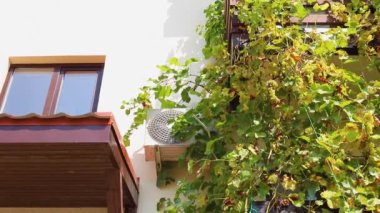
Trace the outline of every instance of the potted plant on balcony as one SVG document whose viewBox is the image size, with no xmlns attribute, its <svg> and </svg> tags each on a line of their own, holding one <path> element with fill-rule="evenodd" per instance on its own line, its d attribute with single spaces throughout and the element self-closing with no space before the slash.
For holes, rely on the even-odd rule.
<svg viewBox="0 0 380 213">
<path fill-rule="evenodd" d="M 179 181 L 177 192 L 174 199 L 162 198 L 158 204 L 158 210 L 165 212 L 254 212 L 260 200 L 265 202 L 265 212 L 280 212 L 282 207 L 289 206 L 289 213 L 297 207 L 309 212 L 335 209 L 343 212 L 380 211 L 380 80 L 362 78 L 368 70 L 363 61 L 359 61 L 361 75 L 355 73 L 355 58 L 346 52 L 350 38 L 356 35 L 355 45 L 360 55 L 365 56 L 370 66 L 379 62 L 379 54 L 369 44 L 380 31 L 380 1 L 352 1 L 347 4 L 336 1 L 320 3 L 314 0 L 275 1 L 251 0 L 241 1 L 233 11 L 246 28 L 248 38 L 240 48 L 232 65 L 225 38 L 224 1 L 217 0 L 205 10 L 207 21 L 203 33 L 206 43 L 204 51 L 205 58 L 211 58 L 197 75 L 193 76 L 189 71 L 194 59 L 190 59 L 181 64 L 178 59 L 171 59 L 168 65 L 159 66 L 162 74 L 148 86 L 144 86 L 136 99 L 124 103 L 127 114 L 133 112 L 135 119 L 131 129 L 125 136 L 127 141 L 133 129 L 143 123 L 147 111 L 151 106 L 151 98 L 155 98 L 167 107 L 181 107 L 195 96 L 200 100 L 195 106 L 175 120 L 172 133 L 175 137 L 183 139 L 194 136 L 196 142 L 190 146 L 185 157 L 189 172 L 197 173 L 194 181 Z M 343 25 L 331 28 L 322 35 L 315 26 L 302 26 L 302 22 L 312 11 L 327 12 Z M 180 101 L 170 100 L 171 94 L 180 94 Z M 317 195 L 311 200 L 309 195 Z"/>
</svg>

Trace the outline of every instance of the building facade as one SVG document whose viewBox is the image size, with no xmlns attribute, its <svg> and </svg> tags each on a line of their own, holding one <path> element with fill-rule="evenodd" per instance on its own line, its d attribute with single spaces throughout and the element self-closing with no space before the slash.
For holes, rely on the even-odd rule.
<svg viewBox="0 0 380 213">
<path fill-rule="evenodd" d="M 0 24 L 4 30 L 0 42 L 0 81 L 2 86 L 5 82 L 9 67 L 20 63 L 11 60 L 23 56 L 27 60 L 33 60 L 26 63 L 45 63 L 37 60 L 32 56 L 48 56 L 49 60 L 58 60 L 57 64 L 68 59 L 67 63 L 86 63 L 86 61 L 74 61 L 83 56 L 91 56 L 88 58 L 105 57 L 104 66 L 98 101 L 97 112 L 112 112 L 115 121 L 122 135 L 132 121 L 120 109 L 121 101 L 134 97 L 138 92 L 138 88 L 146 83 L 148 78 L 157 76 L 159 72 L 155 65 L 164 64 L 170 57 L 202 57 L 201 49 L 204 41 L 195 31 L 197 26 L 204 23 L 203 9 L 212 1 L 196 1 L 190 0 L 178 1 L 170 0 L 140 1 L 121 1 L 117 0 L 105 1 L 98 0 L 92 1 L 87 0 L 81 1 L 68 0 L 62 1 L 50 1 L 44 0 L 30 1 L 17 0 L 1 2 Z M 172 196 L 175 190 L 175 184 L 160 188 L 156 187 L 156 176 L 155 163 L 145 161 L 143 145 L 145 131 L 141 129 L 133 135 L 131 146 L 127 148 L 129 157 L 132 163 L 135 174 L 139 179 L 138 212 L 148 213 L 156 211 L 156 203 L 162 197 Z M 4 207 L 0 208 L 0 212 L 107 212 L 107 207 L 85 208 L 57 208 L 53 205 L 49 208 L 19 208 Z M 183 172 L 179 169 L 174 169 L 179 178 Z"/>
</svg>

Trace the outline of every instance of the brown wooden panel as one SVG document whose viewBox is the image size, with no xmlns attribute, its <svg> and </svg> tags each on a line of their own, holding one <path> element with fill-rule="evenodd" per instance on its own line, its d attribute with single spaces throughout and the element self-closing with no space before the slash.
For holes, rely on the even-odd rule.
<svg viewBox="0 0 380 213">
<path fill-rule="evenodd" d="M 91 143 L 107 143 L 109 139 L 110 126 L 72 126 L 66 125 L 68 126 L 0 126 L 0 143 L 36 143 L 34 142 L 43 143 L 60 143 L 64 142 Z"/>
<path fill-rule="evenodd" d="M 117 142 L 114 136 L 112 136 L 111 139 L 110 147 L 113 159 L 115 164 L 119 169 L 123 177 L 125 183 L 128 190 L 126 190 L 125 195 L 126 195 L 128 199 L 126 204 L 134 206 L 137 206 L 138 202 L 138 192 L 139 194 L 137 182 L 133 179 L 133 174 L 130 169 L 126 166 L 127 164 L 125 158 L 123 154 L 123 151 L 121 151 L 121 144 Z"/>
<path fill-rule="evenodd" d="M 19 144 L 15 147 L 11 146 L 15 144 L 0 144 L 0 170 L 3 170 L 0 174 L 0 206 L 27 206 L 31 207 L 40 206 L 50 207 L 69 206 L 105 206 L 106 180 L 107 173 L 113 166 L 106 150 L 108 144 L 92 144 L 91 149 L 89 144 L 69 144 L 51 144 L 47 145 L 33 144 Z"/>
<path fill-rule="evenodd" d="M 145 159 L 147 161 L 154 161 L 155 159 L 155 150 L 154 146 L 150 145 L 146 145 L 145 147 L 144 145 Z"/>
<path fill-rule="evenodd" d="M 188 146 L 189 145 L 173 145 L 171 146 L 161 146 L 159 150 L 160 150 L 161 160 L 164 161 L 178 161 L 179 157 L 185 153 Z"/>
<path fill-rule="evenodd" d="M 93 116 L 75 117 L 64 116 L 52 117 L 29 116 L 16 118 L 8 116 L 0 117 L 0 207 L 106 207 L 109 171 L 118 171 L 122 178 L 122 192 L 126 196 L 120 196 L 128 209 L 132 211 L 136 211 L 138 191 L 137 179 L 133 171 L 124 146 L 118 141 L 120 137 L 115 127 L 113 118 L 98 114 Z M 34 125 L 26 125 L 22 122 L 32 122 Z"/>
<path fill-rule="evenodd" d="M 186 152 L 187 147 L 188 149 L 188 144 L 181 144 L 177 145 L 156 145 L 159 146 L 160 157 L 161 161 L 178 161 L 179 157 Z M 145 154 L 145 160 L 148 161 L 154 161 L 156 158 L 155 146 L 147 145 L 148 146 L 144 146 Z"/>
<path fill-rule="evenodd" d="M 119 170 L 115 169 L 113 170 L 108 171 L 107 182 L 107 205 L 108 213 L 123 213 L 124 211 L 123 194 L 122 181 L 122 177 Z"/>
</svg>

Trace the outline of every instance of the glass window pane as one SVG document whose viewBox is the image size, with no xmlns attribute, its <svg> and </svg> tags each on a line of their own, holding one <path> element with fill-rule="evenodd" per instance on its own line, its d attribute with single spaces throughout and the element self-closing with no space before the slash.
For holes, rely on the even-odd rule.
<svg viewBox="0 0 380 213">
<path fill-rule="evenodd" d="M 8 92 L 6 97 L 6 101 L 3 110 L 3 112 L 14 115 L 24 115 L 29 113 L 33 113 L 42 114 L 49 89 L 53 72 L 53 68 L 16 68 L 12 76 L 10 84 L 8 88 Z"/>
<path fill-rule="evenodd" d="M 98 74 L 93 71 L 72 71 L 68 72 L 65 72 L 62 84 L 59 98 L 57 102 L 56 113 L 64 112 L 64 113 L 72 115 L 78 115 L 87 113 L 92 112 Z"/>
</svg>

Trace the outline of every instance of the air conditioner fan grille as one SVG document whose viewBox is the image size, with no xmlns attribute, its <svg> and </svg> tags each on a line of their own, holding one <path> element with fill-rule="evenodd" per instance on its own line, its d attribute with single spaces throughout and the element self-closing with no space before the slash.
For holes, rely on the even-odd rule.
<svg viewBox="0 0 380 213">
<path fill-rule="evenodd" d="M 160 143 L 169 144 L 173 144 L 180 143 L 180 142 L 174 139 L 171 135 L 171 130 L 169 126 L 169 121 L 174 118 L 175 118 L 180 115 L 184 113 L 183 112 L 175 110 L 165 110 L 167 111 L 162 111 L 155 115 L 149 122 L 147 128 L 149 135 L 155 140 Z"/>
</svg>

